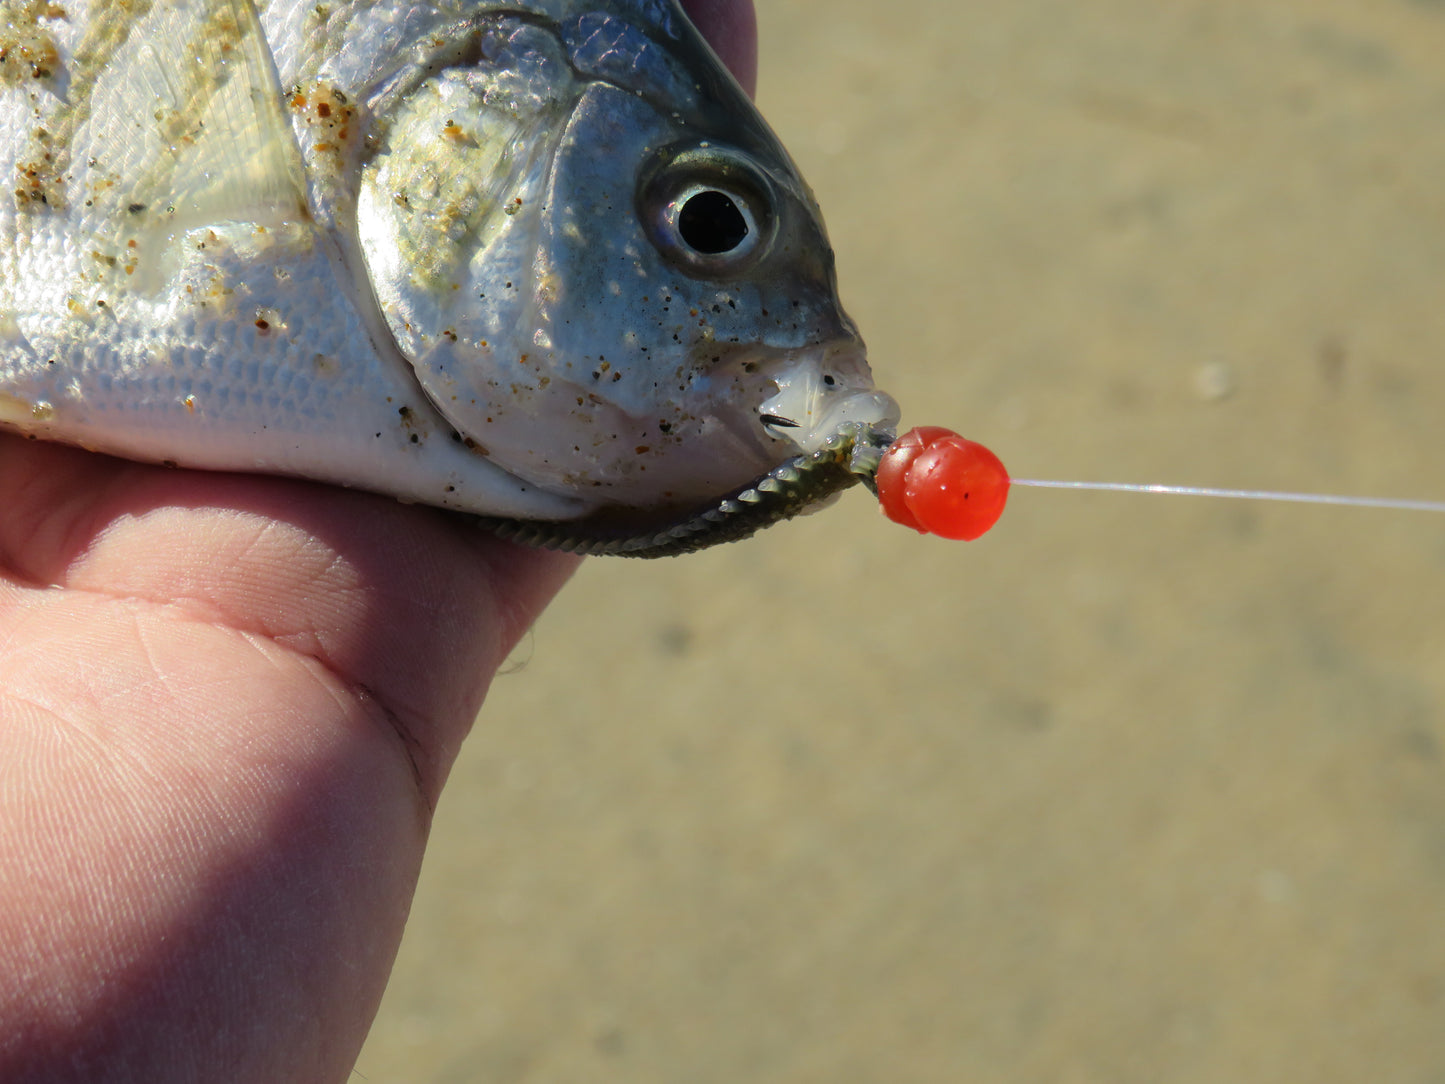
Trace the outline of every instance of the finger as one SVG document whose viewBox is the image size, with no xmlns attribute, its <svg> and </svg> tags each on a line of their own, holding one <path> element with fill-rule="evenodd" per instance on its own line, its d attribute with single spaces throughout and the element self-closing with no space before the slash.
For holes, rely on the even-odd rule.
<svg viewBox="0 0 1445 1084">
<path fill-rule="evenodd" d="M 417 765 L 425 801 L 434 804 L 441 781 L 484 696 L 489 677 L 576 565 L 576 558 L 506 544 L 456 517 L 382 498 L 292 480 L 169 470 L 92 455 L 78 450 L 0 435 L 0 564 L 32 584 L 51 585 L 174 607 L 175 614 L 268 638 L 327 667 L 346 685 L 376 697 L 405 737 Z"/>
<path fill-rule="evenodd" d="M 182 621 L 163 607 L 83 593 L 10 588 L 0 591 L 6 650 L 0 656 L 0 1020 L 0 1080 L 341 1080 L 370 1022 L 400 935 L 429 821 L 416 782 L 384 713 L 347 693 L 320 665 L 267 641 L 203 622 Z"/>
<path fill-rule="evenodd" d="M 98 1079 L 124 1066 L 132 1079 L 339 1079 L 350 1064 L 375 1011 L 401 932 L 436 794 L 497 662 L 574 565 L 569 558 L 510 547 L 448 516 L 375 497 L 292 481 L 163 470 L 11 438 L 0 438 L 0 554 L 15 576 L 0 593 L 0 1015 L 0 1079 L 45 1078 L 57 1066 L 74 1066 L 72 1079 Z"/>
<path fill-rule="evenodd" d="M 756 17 L 752 0 L 682 0 L 682 5 L 689 17 L 747 92 L 752 96 L 756 89 L 757 59 Z"/>
</svg>

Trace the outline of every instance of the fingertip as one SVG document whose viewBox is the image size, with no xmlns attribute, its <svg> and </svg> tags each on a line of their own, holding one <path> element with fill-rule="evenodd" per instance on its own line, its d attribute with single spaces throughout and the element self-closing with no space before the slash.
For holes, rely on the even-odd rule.
<svg viewBox="0 0 1445 1084">
<path fill-rule="evenodd" d="M 753 0 L 682 0 L 682 6 L 691 20 L 741 85 L 750 96 L 755 95 L 757 71 L 757 25 Z"/>
</svg>

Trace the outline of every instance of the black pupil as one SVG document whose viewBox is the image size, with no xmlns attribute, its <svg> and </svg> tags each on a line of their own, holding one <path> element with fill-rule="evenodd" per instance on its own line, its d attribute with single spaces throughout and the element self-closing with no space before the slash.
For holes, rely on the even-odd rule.
<svg viewBox="0 0 1445 1084">
<path fill-rule="evenodd" d="M 720 191 L 706 190 L 690 197 L 683 205 L 677 219 L 679 233 L 686 244 L 699 253 L 710 255 L 728 253 L 740 246 L 749 232 L 746 219 L 731 197 Z"/>
</svg>

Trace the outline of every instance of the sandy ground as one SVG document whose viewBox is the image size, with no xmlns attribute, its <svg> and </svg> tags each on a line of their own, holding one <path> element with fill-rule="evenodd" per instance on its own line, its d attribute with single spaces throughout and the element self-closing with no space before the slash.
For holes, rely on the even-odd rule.
<svg viewBox="0 0 1445 1084">
<path fill-rule="evenodd" d="M 1326 1082 L 1445 1081 L 1445 517 L 1018 490 L 1000 528 L 971 546 L 925 540 L 881 521 L 865 495 L 741 545 L 664 563 L 591 561 L 501 678 L 444 801 L 410 930 L 358 1078 L 375 1082 Z M 762 0 L 762 103 L 828 209 L 846 298 L 910 424 L 944 423 L 990 443 L 1017 474 L 1445 496 L 1445 4 L 1437 0 L 1012 0 Z"/>
</svg>

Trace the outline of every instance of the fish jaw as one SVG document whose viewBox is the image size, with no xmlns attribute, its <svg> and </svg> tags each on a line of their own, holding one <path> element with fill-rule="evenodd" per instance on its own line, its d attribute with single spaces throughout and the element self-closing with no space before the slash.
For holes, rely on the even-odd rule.
<svg viewBox="0 0 1445 1084">
<path fill-rule="evenodd" d="M 571 522 L 550 524 L 483 517 L 480 521 L 502 537 L 526 544 L 581 554 L 652 558 L 682 555 L 725 542 L 742 540 L 777 522 L 826 507 L 842 490 L 862 482 L 870 487 L 883 453 L 894 439 L 894 428 L 877 429 L 856 421 L 848 422 L 813 451 L 790 458 L 763 476 L 704 507 L 683 513 L 679 510 L 649 526 L 629 518 L 620 522 L 606 511 Z"/>
<path fill-rule="evenodd" d="M 894 440 L 900 411 L 892 397 L 873 387 L 861 342 L 851 339 L 830 346 L 783 352 L 767 358 L 755 354 L 742 365 L 768 375 L 764 386 L 772 393 L 758 401 L 757 420 L 771 435 L 767 455 L 784 455 L 763 473 L 702 503 L 672 502 L 645 509 L 612 505 L 565 523 L 509 521 L 488 517 L 482 521 L 502 536 L 528 544 L 577 553 L 649 558 L 681 555 L 725 542 L 741 540 L 774 523 L 826 507 L 840 492 L 860 482 L 870 486 L 883 452 Z"/>
</svg>

